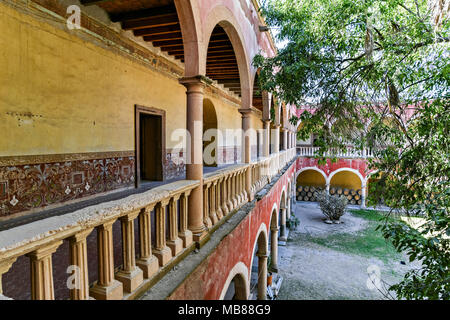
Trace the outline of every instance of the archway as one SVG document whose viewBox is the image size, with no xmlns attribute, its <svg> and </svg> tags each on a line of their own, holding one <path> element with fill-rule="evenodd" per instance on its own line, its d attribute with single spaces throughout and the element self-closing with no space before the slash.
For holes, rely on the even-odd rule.
<svg viewBox="0 0 450 320">
<path fill-rule="evenodd" d="M 219 299 L 224 300 L 247 300 L 249 295 L 249 291 L 248 270 L 246 266 L 243 262 L 238 262 L 232 269 L 229 273 L 228 277 L 223 288 Z"/>
<path fill-rule="evenodd" d="M 271 215 L 270 228 L 270 235 L 269 239 L 270 253 L 268 266 L 268 270 L 272 272 L 278 272 L 278 241 L 279 225 L 279 221 L 278 217 L 279 217 L 277 204 L 274 204 Z"/>
<path fill-rule="evenodd" d="M 256 294 L 258 300 L 266 300 L 267 296 L 267 275 L 268 245 L 267 228 L 265 224 L 262 224 L 255 242 L 254 247 L 252 259 L 250 282 L 250 294 Z"/>
<path fill-rule="evenodd" d="M 284 187 L 282 193 L 281 197 L 279 213 L 280 228 L 280 232 L 279 239 L 281 241 L 287 241 L 286 219 L 287 211 L 286 191 Z"/>
<path fill-rule="evenodd" d="M 356 205 L 362 205 L 362 199 L 365 198 L 365 194 L 363 197 L 363 190 L 365 186 L 362 178 L 358 174 L 353 171 L 345 168 L 332 173 L 329 178 L 330 194 L 335 195 L 340 195 L 344 196 L 349 200 L 349 204 Z"/>
<path fill-rule="evenodd" d="M 320 192 L 326 189 L 326 177 L 325 173 L 318 169 L 314 168 L 310 168 L 300 172 L 297 177 L 296 182 L 297 182 L 296 199 L 299 201 L 309 201 L 313 202 L 317 201 L 317 192 Z"/>
<path fill-rule="evenodd" d="M 209 167 L 216 167 L 218 164 L 218 146 L 219 134 L 218 130 L 217 115 L 213 103 L 208 99 L 204 99 L 203 102 L 203 165 Z"/>
<path fill-rule="evenodd" d="M 216 5 L 208 14 L 203 25 L 203 43 L 208 44 L 207 50 L 203 52 L 207 59 L 201 59 L 201 66 L 200 71 L 205 70 L 206 76 L 222 84 L 241 97 L 242 109 L 250 109 L 252 101 L 251 96 L 252 92 L 251 87 L 252 82 L 251 67 L 251 62 L 244 46 L 244 37 L 242 33 L 238 22 L 230 9 L 222 5 Z"/>
</svg>

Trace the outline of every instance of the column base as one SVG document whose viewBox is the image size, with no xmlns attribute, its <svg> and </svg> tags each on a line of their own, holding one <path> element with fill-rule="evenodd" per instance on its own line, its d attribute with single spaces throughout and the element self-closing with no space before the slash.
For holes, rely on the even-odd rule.
<svg viewBox="0 0 450 320">
<path fill-rule="evenodd" d="M 217 224 L 218 220 L 217 214 L 215 212 L 211 214 L 210 217 L 212 225 L 212 226 L 216 224 Z"/>
<path fill-rule="evenodd" d="M 194 233 L 193 236 L 193 241 L 197 242 L 198 243 L 202 242 L 207 236 L 209 234 L 205 231 L 201 233 Z"/>
<path fill-rule="evenodd" d="M 228 215 L 229 211 L 230 212 L 226 204 L 225 203 L 222 207 L 222 211 L 224 216 Z"/>
<path fill-rule="evenodd" d="M 123 284 L 117 280 L 113 280 L 111 284 L 107 287 L 101 286 L 97 284 L 92 288 L 91 288 L 89 293 L 91 297 L 92 297 L 96 300 L 122 300 L 123 298 Z"/>
<path fill-rule="evenodd" d="M 123 286 L 125 292 L 130 293 L 137 289 L 142 283 L 143 281 L 143 272 L 140 268 L 136 267 L 133 271 L 128 272 L 126 271 L 122 271 L 118 272 L 115 276 L 116 280 L 122 282 Z"/>
<path fill-rule="evenodd" d="M 233 211 L 234 207 L 233 201 L 231 200 L 229 200 L 227 205 L 229 210 L 229 213 Z"/>
<path fill-rule="evenodd" d="M 179 238 L 176 239 L 172 241 L 171 240 L 167 241 L 167 246 L 171 249 L 172 255 L 173 256 L 175 256 L 182 251 L 183 247 L 183 241 Z"/>
<path fill-rule="evenodd" d="M 167 246 L 160 250 L 154 250 L 153 254 L 158 258 L 159 264 L 161 267 L 165 265 L 172 259 L 171 249 Z"/>
<path fill-rule="evenodd" d="M 279 270 L 277 265 L 272 265 L 269 270 L 271 272 L 278 273 Z"/>
<path fill-rule="evenodd" d="M 154 256 L 152 254 L 152 256 L 146 259 L 140 259 L 136 261 L 136 265 L 143 271 L 143 278 L 148 279 L 154 275 L 159 269 L 159 263 L 158 259 Z"/>
<path fill-rule="evenodd" d="M 224 215 L 222 209 L 219 207 L 218 211 L 216 212 L 218 220 L 220 221 L 223 217 Z"/>
<path fill-rule="evenodd" d="M 179 236 L 181 239 L 183 243 L 183 247 L 186 248 L 193 242 L 193 235 L 191 231 L 190 230 L 186 230 L 186 231 L 180 233 Z"/>
</svg>

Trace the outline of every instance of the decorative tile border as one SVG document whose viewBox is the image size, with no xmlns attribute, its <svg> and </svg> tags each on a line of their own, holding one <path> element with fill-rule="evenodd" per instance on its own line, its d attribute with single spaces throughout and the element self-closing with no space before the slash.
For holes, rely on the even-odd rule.
<svg viewBox="0 0 450 320">
<path fill-rule="evenodd" d="M 130 156 L 130 152 L 76 154 L 14 157 L 2 157 L 0 169 L 0 216 L 7 216 L 16 213 L 39 209 L 49 206 L 121 188 L 133 187 L 135 178 L 135 156 Z M 6 163 L 12 163 L 12 165 L 3 165 Z"/>
</svg>

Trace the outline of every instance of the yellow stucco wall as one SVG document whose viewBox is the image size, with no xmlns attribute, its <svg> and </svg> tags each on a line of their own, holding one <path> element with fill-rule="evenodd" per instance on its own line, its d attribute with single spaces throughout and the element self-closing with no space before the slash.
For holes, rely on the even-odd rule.
<svg viewBox="0 0 450 320">
<path fill-rule="evenodd" d="M 177 142 L 170 139 L 172 131 L 186 126 L 186 98 L 185 89 L 176 79 L 172 79 L 111 51 L 107 50 L 76 36 L 76 31 L 61 30 L 10 8 L 0 3 L 0 45 L 2 52 L 0 58 L 0 156 L 31 155 L 134 150 L 134 104 L 166 110 L 166 148 L 177 146 Z M 211 98 L 217 112 L 219 128 L 241 128 L 241 117 L 236 107 L 216 98 Z"/>
<path fill-rule="evenodd" d="M 325 187 L 326 183 L 325 178 L 318 172 L 314 170 L 307 170 L 300 173 L 297 178 L 297 185 L 300 186 L 308 186 L 321 187 Z"/>
<path fill-rule="evenodd" d="M 330 185 L 332 187 L 338 187 L 357 190 L 362 188 L 361 187 L 361 181 L 359 177 L 354 173 L 346 171 L 342 171 L 337 173 L 331 178 Z"/>
</svg>

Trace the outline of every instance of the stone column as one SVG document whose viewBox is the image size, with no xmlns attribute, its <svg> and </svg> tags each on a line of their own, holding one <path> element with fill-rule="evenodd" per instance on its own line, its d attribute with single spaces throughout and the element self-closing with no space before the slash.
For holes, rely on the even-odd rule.
<svg viewBox="0 0 450 320">
<path fill-rule="evenodd" d="M 156 231 L 156 240 L 154 254 L 158 259 L 161 267 L 167 264 L 171 260 L 172 256 L 170 248 L 166 245 L 166 207 L 170 200 L 166 199 L 157 204 L 155 209 Z"/>
<path fill-rule="evenodd" d="M 252 143 L 251 139 L 252 135 L 252 130 L 250 114 L 252 113 L 251 109 L 240 109 L 242 116 L 242 129 L 244 133 L 244 163 L 249 164 L 251 163 L 251 149 Z M 246 170 L 244 177 L 245 177 L 244 190 L 243 190 L 246 194 L 245 198 L 248 198 L 249 202 L 253 200 L 253 195 L 251 190 L 252 184 L 252 170 Z"/>
<path fill-rule="evenodd" d="M 283 206 L 280 208 L 281 212 L 280 230 L 280 241 L 287 241 L 286 234 L 286 208 L 287 207 Z"/>
<path fill-rule="evenodd" d="M 181 195 L 180 200 L 180 230 L 179 235 L 183 242 L 183 247 L 186 248 L 191 244 L 193 240 L 192 237 L 192 233 L 188 228 L 188 202 L 189 196 L 191 191 L 188 191 Z"/>
<path fill-rule="evenodd" d="M 287 198 L 287 205 L 288 203 L 287 210 L 287 219 L 290 219 L 291 217 L 291 196 L 289 193 L 289 196 Z M 290 194 L 290 191 L 289 192 Z"/>
<path fill-rule="evenodd" d="M 114 268 L 113 245 L 113 232 L 112 227 L 115 220 L 106 222 L 102 225 L 97 227 L 97 236 L 98 258 L 98 280 L 96 285 L 90 289 L 90 295 L 97 300 L 121 300 L 123 297 L 123 287 L 122 283 L 114 279 Z"/>
<path fill-rule="evenodd" d="M 326 185 L 326 191 L 328 195 L 330 192 L 330 185 L 328 182 Z"/>
<path fill-rule="evenodd" d="M 15 262 L 17 258 L 9 258 L 11 259 L 6 259 L 2 261 L 0 261 L 0 296 L 4 295 L 3 294 L 2 279 L 3 274 L 7 273 L 11 267 L 14 262 Z"/>
<path fill-rule="evenodd" d="M 136 266 L 135 255 L 136 257 L 135 248 L 134 225 L 134 221 L 139 215 L 140 211 L 135 211 L 124 216 L 120 218 L 121 225 L 122 231 L 122 246 L 123 266 L 121 270 L 116 274 L 116 279 L 123 283 L 124 291 L 130 293 L 137 289 L 141 285 L 143 281 L 143 272 L 140 268 Z"/>
<path fill-rule="evenodd" d="M 270 271 L 274 272 L 278 272 L 278 234 L 279 228 L 277 227 L 271 227 L 271 266 Z"/>
<path fill-rule="evenodd" d="M 52 255 L 62 243 L 62 241 L 57 241 L 36 250 L 26 255 L 30 258 L 31 280 L 31 296 L 32 300 L 55 300 L 54 293 L 53 273 L 52 260 Z"/>
<path fill-rule="evenodd" d="M 159 263 L 157 258 L 152 254 L 151 233 L 151 213 L 154 208 L 154 204 L 141 210 L 139 217 L 139 230 L 140 252 L 140 258 L 136 261 L 137 266 L 143 270 L 143 276 L 147 279 L 154 275 L 158 271 L 159 267 Z"/>
<path fill-rule="evenodd" d="M 75 287 L 70 289 L 70 294 L 71 300 L 89 300 L 89 281 L 88 274 L 87 251 L 87 238 L 92 231 L 93 227 L 76 234 L 69 239 L 70 253 L 70 264 L 77 267 L 75 278 Z"/>
<path fill-rule="evenodd" d="M 263 254 L 257 253 L 258 259 L 258 300 L 267 300 L 267 274 L 268 276 L 267 265 L 268 256 L 267 254 Z"/>
<path fill-rule="evenodd" d="M 187 88 L 187 123 L 186 127 L 190 135 L 191 140 L 188 144 L 188 148 L 187 152 L 189 161 L 186 165 L 186 180 L 196 180 L 200 181 L 200 185 L 192 191 L 188 205 L 189 206 L 188 213 L 189 214 L 188 221 L 189 228 L 192 232 L 194 241 L 200 241 L 206 234 L 206 228 L 203 219 L 203 106 L 204 90 L 206 82 L 206 78 L 200 75 L 199 76 L 182 78 L 179 82 Z"/>
<path fill-rule="evenodd" d="M 361 205 L 360 207 L 362 208 L 366 208 L 366 187 L 367 186 L 363 185 L 361 191 Z"/>
<path fill-rule="evenodd" d="M 283 150 L 287 150 L 288 149 L 287 147 L 287 143 L 288 139 L 287 141 L 288 132 L 286 128 L 282 128 L 282 134 L 283 132 L 282 137 L 283 135 L 282 140 L 283 138 L 282 143 L 282 148 Z"/>
<path fill-rule="evenodd" d="M 277 124 L 275 126 L 274 124 L 274 129 L 272 130 L 273 134 L 273 153 L 275 154 L 279 154 L 280 150 L 279 151 L 280 139 L 280 126 L 281 125 Z M 279 155 L 276 159 L 275 165 L 276 169 L 276 172 L 278 172 L 280 168 L 279 157 Z"/>
<path fill-rule="evenodd" d="M 177 201 L 181 198 L 181 194 L 175 196 L 170 200 L 169 207 L 169 238 L 167 242 L 168 247 L 172 250 L 172 256 L 175 256 L 182 251 L 183 247 L 183 241 L 179 238 L 178 233 L 178 222 Z"/>
<path fill-rule="evenodd" d="M 264 157 L 268 157 L 270 154 L 270 120 L 266 120 L 264 121 L 263 140 L 263 155 Z"/>
</svg>

